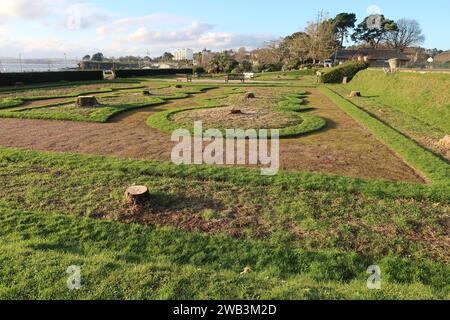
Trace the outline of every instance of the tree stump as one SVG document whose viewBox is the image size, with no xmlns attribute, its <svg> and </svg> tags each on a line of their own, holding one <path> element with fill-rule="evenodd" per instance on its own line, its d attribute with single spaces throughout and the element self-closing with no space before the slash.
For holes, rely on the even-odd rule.
<svg viewBox="0 0 450 320">
<path fill-rule="evenodd" d="M 148 201 L 149 197 L 149 191 L 147 187 L 145 186 L 131 186 L 125 191 L 126 203 L 130 205 L 142 205 L 146 203 Z"/>
<path fill-rule="evenodd" d="M 99 104 L 95 96 L 80 96 L 77 98 L 76 105 L 79 107 L 91 107 L 98 106 Z"/>
<path fill-rule="evenodd" d="M 361 97 L 361 92 L 359 91 L 353 91 L 350 93 L 350 97 Z"/>
<path fill-rule="evenodd" d="M 146 96 L 150 96 L 151 95 L 150 91 L 147 90 L 143 90 L 145 91 L 142 91 L 142 95 Z"/>
<path fill-rule="evenodd" d="M 245 99 L 253 99 L 255 98 L 255 94 L 250 92 L 245 94 Z"/>
<path fill-rule="evenodd" d="M 343 81 L 342 82 L 343 84 L 347 84 L 348 82 L 348 77 L 343 77 Z"/>
<path fill-rule="evenodd" d="M 439 141 L 439 145 L 444 149 L 446 150 L 450 150 L 450 135 L 446 135 L 444 138 Z"/>
<path fill-rule="evenodd" d="M 182 85 L 178 84 L 175 86 L 175 88 L 180 89 L 183 87 Z"/>
<path fill-rule="evenodd" d="M 239 109 L 237 109 L 233 108 L 230 112 L 231 115 L 236 115 L 243 114 L 243 112 Z"/>
</svg>

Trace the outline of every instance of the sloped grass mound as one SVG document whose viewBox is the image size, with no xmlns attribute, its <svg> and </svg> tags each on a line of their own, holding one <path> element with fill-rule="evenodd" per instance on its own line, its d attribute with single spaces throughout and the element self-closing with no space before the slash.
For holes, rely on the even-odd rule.
<svg viewBox="0 0 450 320">
<path fill-rule="evenodd" d="M 272 112 L 279 113 L 294 119 L 299 119 L 300 123 L 289 126 L 280 129 L 280 137 L 291 137 L 318 131 L 326 126 L 326 120 L 316 116 L 299 112 L 310 110 L 302 105 L 303 101 L 304 93 L 294 94 L 290 93 L 283 96 L 281 100 Z M 225 105 L 218 100 L 227 96 L 223 94 L 213 98 L 197 100 L 197 103 L 201 106 L 195 107 L 181 108 L 158 113 L 150 117 L 147 122 L 150 127 L 170 133 L 178 129 L 186 129 L 193 133 L 193 125 L 183 125 L 172 120 L 175 114 L 188 111 L 204 109 L 225 107 Z M 259 125 L 255 124 L 255 129 L 265 129 L 264 125 Z M 231 91 L 227 94 L 234 94 L 241 93 L 241 91 Z M 240 128 L 226 128 L 229 129 L 242 129 Z M 204 132 L 209 128 L 203 128 Z M 224 129 L 222 134 L 225 134 Z"/>
<path fill-rule="evenodd" d="M 324 83 L 342 83 L 344 77 L 348 77 L 348 81 L 352 80 L 359 71 L 363 70 L 368 68 L 368 64 L 364 62 L 348 62 L 329 69 L 325 69 L 322 71 L 321 80 Z"/>
<path fill-rule="evenodd" d="M 386 75 L 383 71 L 377 70 L 366 70 L 357 74 L 355 78 L 350 83 L 345 86 L 349 90 L 358 90 L 365 96 L 369 97 L 384 104 L 388 105 L 424 122 L 445 132 L 450 134 L 450 74 L 428 73 L 424 74 L 404 72 Z"/>
<path fill-rule="evenodd" d="M 448 190 L 450 178 L 450 165 L 443 160 L 437 157 L 429 151 L 424 149 L 411 140 L 394 129 L 378 120 L 359 108 L 330 89 L 323 87 L 321 89 L 328 97 L 348 114 L 373 133 L 389 147 L 397 152 L 404 160 L 422 173 L 436 185 L 441 185 L 443 189 Z"/>
</svg>

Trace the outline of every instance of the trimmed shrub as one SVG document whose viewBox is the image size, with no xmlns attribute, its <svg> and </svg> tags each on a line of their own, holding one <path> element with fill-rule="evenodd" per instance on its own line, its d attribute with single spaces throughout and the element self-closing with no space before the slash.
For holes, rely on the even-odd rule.
<svg viewBox="0 0 450 320">
<path fill-rule="evenodd" d="M 322 72 L 321 81 L 324 83 L 341 83 L 344 77 L 347 77 L 349 81 L 360 71 L 368 68 L 368 64 L 364 62 L 348 62 L 338 66 Z"/>
<path fill-rule="evenodd" d="M 184 68 L 186 69 L 132 69 L 116 70 L 114 71 L 115 77 L 120 78 L 125 78 L 145 76 L 164 76 L 180 74 L 193 74 L 193 69 L 189 68 Z"/>
<path fill-rule="evenodd" d="M 13 73 L 0 73 L 0 86 L 11 86 L 17 83 L 22 83 L 26 85 L 30 84 L 47 83 L 66 81 L 70 82 L 81 81 L 87 81 L 104 80 L 103 73 L 102 71 L 58 71 L 54 72 L 35 72 Z"/>
<path fill-rule="evenodd" d="M 205 74 L 206 72 L 206 71 L 203 67 L 199 66 L 197 66 L 193 68 L 193 73 L 198 74 Z"/>
</svg>

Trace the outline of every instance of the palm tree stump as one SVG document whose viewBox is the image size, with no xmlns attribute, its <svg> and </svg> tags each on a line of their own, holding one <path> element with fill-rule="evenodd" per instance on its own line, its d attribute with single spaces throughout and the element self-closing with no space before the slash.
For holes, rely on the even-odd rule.
<svg viewBox="0 0 450 320">
<path fill-rule="evenodd" d="M 130 205 L 141 205 L 145 204 L 148 200 L 150 195 L 149 192 L 148 188 L 145 186 L 131 186 L 125 191 L 126 203 Z"/>
<path fill-rule="evenodd" d="M 79 107 L 94 107 L 99 105 L 99 104 L 95 96 L 80 96 L 77 98 L 76 105 Z"/>
<path fill-rule="evenodd" d="M 359 91 L 353 91 L 350 93 L 350 97 L 361 97 L 361 92 Z"/>
</svg>

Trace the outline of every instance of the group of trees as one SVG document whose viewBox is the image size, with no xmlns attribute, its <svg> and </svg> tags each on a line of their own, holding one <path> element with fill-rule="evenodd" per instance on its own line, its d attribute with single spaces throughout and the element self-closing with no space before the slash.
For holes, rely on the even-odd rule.
<svg viewBox="0 0 450 320">
<path fill-rule="evenodd" d="M 82 60 L 85 61 L 92 61 L 101 62 L 105 60 L 103 53 L 98 52 L 100 53 L 96 53 L 91 56 L 89 55 L 85 55 Z"/>
<path fill-rule="evenodd" d="M 210 53 L 205 50 L 194 55 L 194 60 L 205 72 L 216 73 L 224 72 L 229 73 L 235 73 L 266 70 L 296 69 L 305 64 L 315 64 L 331 57 L 338 49 L 343 48 L 345 43 L 349 38 L 359 47 L 379 48 L 384 47 L 404 50 L 409 47 L 421 45 L 425 39 L 419 23 L 415 20 L 405 18 L 395 21 L 387 18 L 383 15 L 374 15 L 366 17 L 363 21 L 358 24 L 356 14 L 352 13 L 341 13 L 330 19 L 322 10 L 317 15 L 314 21 L 309 21 L 304 31 L 295 33 L 279 40 L 270 42 L 263 48 L 257 49 L 249 53 L 245 48 L 241 48 L 236 52 L 231 50 L 218 53 Z M 162 56 L 152 59 L 146 56 L 144 60 L 155 62 L 172 62 L 174 57 L 171 53 L 165 52 Z M 97 53 L 91 56 L 87 55 L 82 60 L 89 61 L 102 61 L 107 60 L 102 53 Z M 140 57 L 127 57 L 116 58 L 115 61 L 143 61 Z"/>
<path fill-rule="evenodd" d="M 336 50 L 344 47 L 345 41 L 350 38 L 359 47 L 379 48 L 384 47 L 403 50 L 408 47 L 421 45 L 424 41 L 421 27 L 417 21 L 409 19 L 402 19 L 395 21 L 388 19 L 383 15 L 368 16 L 362 22 L 357 25 L 357 18 L 355 13 L 341 13 L 333 18 L 328 18 L 325 13 L 319 12 L 315 20 L 309 23 L 303 32 L 297 32 L 278 41 L 270 43 L 264 48 L 255 50 L 254 54 L 260 65 L 269 65 L 275 68 L 295 69 L 304 64 L 309 63 L 313 64 L 331 57 Z"/>
<path fill-rule="evenodd" d="M 224 51 L 220 53 L 215 53 L 209 60 L 207 64 L 207 69 L 208 73 L 219 73 L 223 72 L 228 73 L 239 73 L 252 71 L 253 66 L 251 62 L 243 57 L 239 56 L 239 51 L 236 53 L 228 51 Z"/>
<path fill-rule="evenodd" d="M 153 59 L 147 56 L 143 58 L 139 56 L 123 56 L 116 58 L 106 58 L 103 53 L 99 52 L 100 53 L 96 53 L 91 56 L 90 55 L 86 55 L 83 57 L 83 61 L 91 61 L 98 62 L 111 61 L 129 63 L 138 63 L 143 61 L 162 62 L 169 62 L 173 61 L 174 56 L 170 53 L 166 52 L 162 55 Z"/>
</svg>

